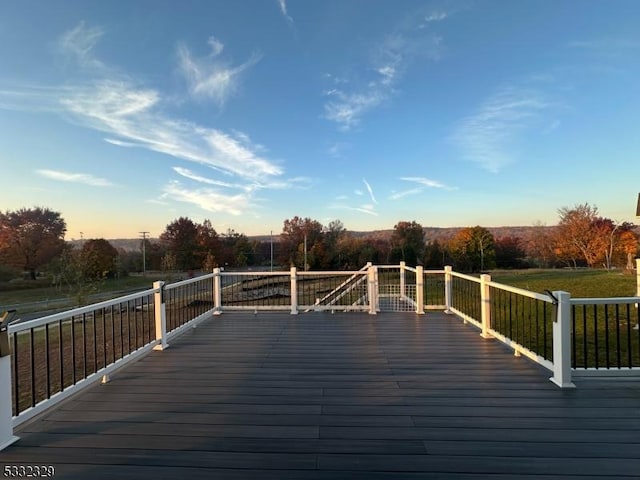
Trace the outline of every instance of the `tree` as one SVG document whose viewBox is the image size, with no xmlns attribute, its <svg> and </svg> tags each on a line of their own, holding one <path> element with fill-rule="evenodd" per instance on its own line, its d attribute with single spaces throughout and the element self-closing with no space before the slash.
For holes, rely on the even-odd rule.
<svg viewBox="0 0 640 480">
<path fill-rule="evenodd" d="M 105 239 L 90 239 L 84 243 L 80 252 L 80 260 L 83 274 L 90 279 L 96 279 L 105 278 L 115 275 L 117 266 L 116 261 L 119 252 Z"/>
<path fill-rule="evenodd" d="M 560 220 L 556 230 L 556 245 L 558 253 L 563 256 L 573 257 L 575 266 L 578 255 L 582 257 L 590 268 L 593 266 L 601 255 L 603 242 L 602 235 L 595 227 L 595 222 L 599 218 L 597 207 L 586 204 L 577 205 L 573 208 L 563 207 L 557 211 L 560 216 Z"/>
<path fill-rule="evenodd" d="M 8 211 L 4 214 L 0 213 L 0 258 L 9 265 L 21 268 L 29 272 L 31 278 L 35 281 L 37 269 L 48 263 L 54 258 L 62 253 L 64 246 L 64 236 L 66 232 L 66 224 L 60 213 L 41 207 L 36 207 L 28 209 L 24 208 L 15 211 Z"/>
<path fill-rule="evenodd" d="M 282 264 L 294 265 L 300 268 L 316 268 L 318 263 L 316 257 L 317 251 L 312 248 L 322 240 L 323 232 L 323 227 L 321 223 L 313 219 L 295 216 L 294 218 L 285 220 L 283 226 L 283 230 L 281 236 L 280 259 Z M 305 263 L 305 244 L 306 246 L 306 266 Z"/>
<path fill-rule="evenodd" d="M 391 258 L 392 261 L 404 261 L 412 265 L 416 265 L 422 261 L 425 248 L 424 230 L 422 226 L 415 221 L 409 222 L 405 221 L 401 221 L 394 226 L 394 231 L 391 238 L 391 247 L 392 245 Z"/>
<path fill-rule="evenodd" d="M 631 226 L 628 229 L 626 228 L 621 229 L 619 240 L 616 250 L 620 254 L 626 259 L 626 263 L 625 268 L 628 270 L 632 270 L 635 268 L 633 260 L 638 252 L 638 237 L 634 232 Z"/>
<path fill-rule="evenodd" d="M 338 246 L 341 238 L 345 235 L 346 231 L 343 223 L 339 220 L 332 220 L 325 228 L 323 232 L 323 244 L 318 253 L 320 257 L 320 267 L 324 269 L 339 269 L 341 266 L 340 254 Z"/>
<path fill-rule="evenodd" d="M 456 263 L 456 266 L 462 270 L 474 272 L 481 271 L 495 267 L 495 243 L 494 238 L 490 231 L 483 227 L 479 226 L 462 229 L 450 242 L 452 254 Z"/>
<path fill-rule="evenodd" d="M 210 260 L 210 255 L 214 257 L 220 254 L 221 248 L 221 243 L 219 235 L 213 227 L 210 220 L 205 219 L 202 224 L 196 225 L 198 250 L 196 253 L 200 265 L 204 265 L 207 260 Z"/>
<path fill-rule="evenodd" d="M 161 242 L 166 246 L 168 253 L 171 253 L 175 258 L 175 267 L 181 270 L 188 270 L 200 268 L 203 259 L 199 256 L 198 227 L 191 219 L 185 217 L 181 217 L 166 226 L 165 230 L 160 237 Z"/>
<path fill-rule="evenodd" d="M 91 295 L 97 293 L 102 278 L 90 278 L 85 273 L 85 265 L 82 256 L 82 251 L 67 244 L 63 249 L 62 253 L 52 261 L 53 283 L 59 290 L 65 290 L 74 297 L 78 305 L 84 305 L 88 303 Z"/>
<path fill-rule="evenodd" d="M 497 239 L 495 242 L 495 259 L 497 268 L 522 268 L 526 266 L 526 262 L 524 260 L 526 254 L 522 246 L 522 242 L 519 237 L 511 236 L 507 236 Z"/>
<path fill-rule="evenodd" d="M 545 268 L 555 264 L 557 259 L 554 242 L 555 234 L 555 227 L 548 227 L 540 222 L 538 222 L 533 225 L 534 228 L 526 246 L 527 255 L 532 263 L 541 268 Z"/>
</svg>

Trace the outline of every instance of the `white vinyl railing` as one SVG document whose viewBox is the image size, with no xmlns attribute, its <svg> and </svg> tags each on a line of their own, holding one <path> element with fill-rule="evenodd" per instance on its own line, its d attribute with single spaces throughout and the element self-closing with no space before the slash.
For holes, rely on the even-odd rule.
<svg viewBox="0 0 640 480">
<path fill-rule="evenodd" d="M 173 337 L 214 315 L 236 310 L 305 312 L 318 311 L 358 311 L 376 314 L 386 305 L 393 309 L 424 314 L 425 310 L 439 309 L 458 316 L 479 329 L 483 338 L 494 338 L 553 372 L 551 380 L 561 387 L 573 387 L 572 375 L 640 373 L 640 312 L 640 272 L 637 297 L 590 299 L 571 298 L 569 293 L 560 291 L 541 294 L 493 282 L 489 275 L 473 276 L 455 272 L 450 268 L 426 271 L 420 266 L 413 268 L 402 263 L 398 266 L 368 264 L 361 270 L 349 272 L 303 272 L 294 268 L 279 272 L 226 272 L 216 268 L 211 274 L 175 283 L 155 282 L 152 289 L 29 321 L 0 326 L 0 385 L 9 386 L 0 392 L 0 450 L 14 441 L 13 428 L 96 381 L 108 381 L 111 372 L 153 350 L 165 350 Z"/>
</svg>

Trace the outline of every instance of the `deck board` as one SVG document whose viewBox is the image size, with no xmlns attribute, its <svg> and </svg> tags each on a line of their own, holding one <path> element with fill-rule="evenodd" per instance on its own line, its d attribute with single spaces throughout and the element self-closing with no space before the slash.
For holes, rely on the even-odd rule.
<svg viewBox="0 0 640 480">
<path fill-rule="evenodd" d="M 481 339 L 477 330 L 454 317 L 431 311 L 423 317 L 408 313 L 370 315 L 355 313 L 260 314 L 226 313 L 208 320 L 172 342 L 168 351 L 152 353 L 113 374 L 111 383 L 90 387 L 18 429 L 21 440 L 0 454 L 0 464 L 55 464 L 57 478 L 94 478 L 339 479 L 417 478 L 444 479 L 516 478 L 520 479 L 637 478 L 640 471 L 640 380 L 577 379 L 578 389 L 560 390 L 548 380 L 549 372 L 522 357 L 518 358 L 497 341 Z"/>
</svg>

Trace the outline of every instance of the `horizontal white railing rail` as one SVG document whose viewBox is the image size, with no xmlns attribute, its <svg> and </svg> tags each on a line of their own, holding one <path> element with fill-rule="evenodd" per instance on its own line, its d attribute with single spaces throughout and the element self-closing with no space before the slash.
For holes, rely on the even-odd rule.
<svg viewBox="0 0 640 480">
<path fill-rule="evenodd" d="M 416 314 L 437 308 L 456 315 L 480 329 L 483 338 L 494 338 L 553 372 L 552 381 L 562 387 L 572 387 L 572 375 L 635 374 L 640 373 L 640 337 L 639 333 L 640 273 L 637 296 L 614 298 L 572 298 L 568 292 L 537 293 L 493 282 L 489 275 L 474 276 L 455 272 L 450 266 L 438 271 L 404 265 L 368 265 L 358 271 L 303 272 L 294 268 L 278 272 L 227 272 L 216 268 L 213 273 L 174 283 L 155 282 L 151 289 L 36 319 L 0 327 L 0 385 L 12 385 L 0 392 L 0 450 L 15 440 L 13 428 L 98 380 L 106 381 L 114 370 L 154 350 L 169 348 L 169 340 L 213 315 L 236 310 L 281 310 L 290 312 L 330 310 L 379 312 L 382 287 L 408 305 Z"/>
<path fill-rule="evenodd" d="M 570 298 L 571 312 L 572 354 L 573 376 L 640 376 L 640 311 L 637 307 L 640 303 L 640 296 L 628 297 L 598 298 Z"/>
<path fill-rule="evenodd" d="M 525 356 L 553 372 L 552 381 L 562 387 L 572 387 L 570 366 L 570 352 L 566 349 L 569 338 L 569 320 L 565 313 L 568 305 L 563 305 L 562 309 L 558 307 L 556 297 L 537 293 L 491 281 L 491 277 L 487 275 L 473 276 L 456 272 L 447 267 L 445 271 L 445 283 L 446 311 L 455 314 L 480 329 L 482 338 L 493 338 L 512 348 L 517 356 Z"/>
<path fill-rule="evenodd" d="M 209 309 L 193 308 L 192 303 L 200 300 L 198 290 L 213 278 L 211 274 L 167 285 L 159 281 L 150 289 L 35 319 L 4 325 L 0 330 L 0 383 L 11 388 L 3 388 L 0 397 L 0 450 L 16 440 L 13 429 L 79 391 L 98 381 L 107 382 L 111 373 L 155 349 L 160 350 L 168 347 L 167 340 L 205 319 L 213 312 L 211 288 L 208 293 Z M 185 315 L 186 321 L 176 321 L 172 328 L 167 328 L 167 315 L 178 314 L 181 308 L 190 310 Z M 169 295 L 176 304 L 172 304 L 166 301 Z"/>
</svg>

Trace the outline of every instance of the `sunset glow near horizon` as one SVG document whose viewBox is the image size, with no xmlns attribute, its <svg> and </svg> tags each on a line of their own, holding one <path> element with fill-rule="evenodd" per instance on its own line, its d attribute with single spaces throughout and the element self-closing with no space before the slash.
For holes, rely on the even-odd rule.
<svg viewBox="0 0 640 480">
<path fill-rule="evenodd" d="M 429 227 L 555 224 L 561 207 L 589 202 L 611 220 L 636 222 L 640 142 L 640 2 L 629 0 L 612 2 L 549 0 L 496 1 L 286 0 L 110 2 L 80 0 L 53 2 L 8 0 L 0 8 L 0 211 L 40 205 L 60 212 L 67 223 L 69 238 L 135 238 L 143 231 L 157 238 L 169 222 L 184 215 L 198 222 L 208 218 L 219 233 L 232 229 L 248 236 L 281 232 L 284 219 L 308 216 L 325 224 L 339 218 L 349 230 L 391 229 L 398 221 L 415 221 Z"/>
</svg>

